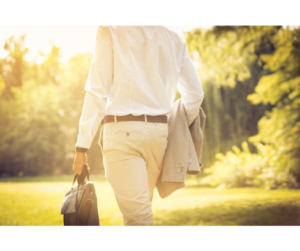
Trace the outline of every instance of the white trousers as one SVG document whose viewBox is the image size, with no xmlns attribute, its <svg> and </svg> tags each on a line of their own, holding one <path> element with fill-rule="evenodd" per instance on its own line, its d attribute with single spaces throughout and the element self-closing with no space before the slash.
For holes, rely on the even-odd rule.
<svg viewBox="0 0 300 251">
<path fill-rule="evenodd" d="M 123 215 L 124 225 L 130 226 L 135 225 L 144 225 L 149 226 L 153 225 L 152 203 L 153 193 L 158 178 L 162 169 L 164 157 L 167 145 L 168 129 L 167 123 L 155 123 L 136 121 L 119 122 L 105 123 L 103 130 L 103 159 L 106 179 L 108 180 L 113 189 L 119 208 Z"/>
</svg>

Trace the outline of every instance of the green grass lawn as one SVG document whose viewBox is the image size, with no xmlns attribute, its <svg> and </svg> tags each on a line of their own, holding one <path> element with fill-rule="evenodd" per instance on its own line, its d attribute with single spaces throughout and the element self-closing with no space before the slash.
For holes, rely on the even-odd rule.
<svg viewBox="0 0 300 251">
<path fill-rule="evenodd" d="M 187 187 L 177 191 L 166 199 L 161 199 L 155 190 L 153 202 L 154 225 L 173 225 L 186 226 L 204 225 L 300 225 L 300 190 L 269 190 L 241 188 L 237 189 L 225 189 L 221 190 L 215 189 L 198 187 L 194 177 L 187 181 Z M 10 178 L 0 179 L 0 225 L 63 225 L 63 218 L 60 214 L 61 203 L 66 192 L 70 189 L 71 185 L 72 176 L 61 176 L 59 177 L 15 178 Z M 119 210 L 112 189 L 103 175 L 91 175 L 91 180 L 95 183 L 98 200 L 98 207 L 101 226 L 112 226 L 123 225 L 122 216 Z"/>
</svg>

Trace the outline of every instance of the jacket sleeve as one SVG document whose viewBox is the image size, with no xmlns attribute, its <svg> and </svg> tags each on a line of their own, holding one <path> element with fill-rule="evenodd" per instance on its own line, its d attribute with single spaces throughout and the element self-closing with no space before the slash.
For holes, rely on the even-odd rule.
<svg viewBox="0 0 300 251">
<path fill-rule="evenodd" d="M 89 149 L 100 123 L 104 117 L 106 104 L 110 91 L 113 79 L 113 48 L 109 28 L 105 27 L 99 26 L 97 30 L 95 49 L 87 81 L 86 82 L 85 89 L 86 93 L 81 117 L 79 123 L 79 134 L 78 134 L 76 146 Z"/>
<path fill-rule="evenodd" d="M 186 110 L 187 114 L 188 126 L 192 123 L 199 113 L 199 109 L 201 105 L 204 98 L 204 93 L 202 88 L 202 84 L 197 74 L 196 70 L 190 57 L 187 48 L 185 40 L 184 42 L 184 46 L 182 64 L 180 75 L 179 77 L 178 90 L 181 95 L 182 102 Z"/>
</svg>

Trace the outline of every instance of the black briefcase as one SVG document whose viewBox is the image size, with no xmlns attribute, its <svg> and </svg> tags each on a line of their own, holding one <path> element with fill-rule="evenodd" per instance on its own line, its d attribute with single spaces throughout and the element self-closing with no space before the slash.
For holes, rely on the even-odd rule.
<svg viewBox="0 0 300 251">
<path fill-rule="evenodd" d="M 93 182 L 89 181 L 89 174 L 87 170 L 86 166 L 84 166 L 81 175 L 75 174 L 72 186 L 72 188 L 66 193 L 61 206 L 61 212 L 64 216 L 63 218 L 65 226 L 71 226 L 82 225 L 89 226 L 87 225 L 100 226 L 98 211 L 97 202 L 97 198 Z M 73 185 L 77 179 L 78 186 L 73 188 Z M 88 181 L 85 181 L 86 176 Z"/>
</svg>

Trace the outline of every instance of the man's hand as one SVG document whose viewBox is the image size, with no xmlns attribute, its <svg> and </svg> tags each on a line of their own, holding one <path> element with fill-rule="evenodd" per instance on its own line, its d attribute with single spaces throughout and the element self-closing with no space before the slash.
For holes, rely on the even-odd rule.
<svg viewBox="0 0 300 251">
<path fill-rule="evenodd" d="M 73 171 L 80 175 L 82 171 L 84 165 L 88 166 L 87 167 L 88 172 L 90 173 L 90 169 L 87 163 L 87 157 L 86 153 L 82 152 L 77 152 L 74 159 L 73 167 Z"/>
</svg>

